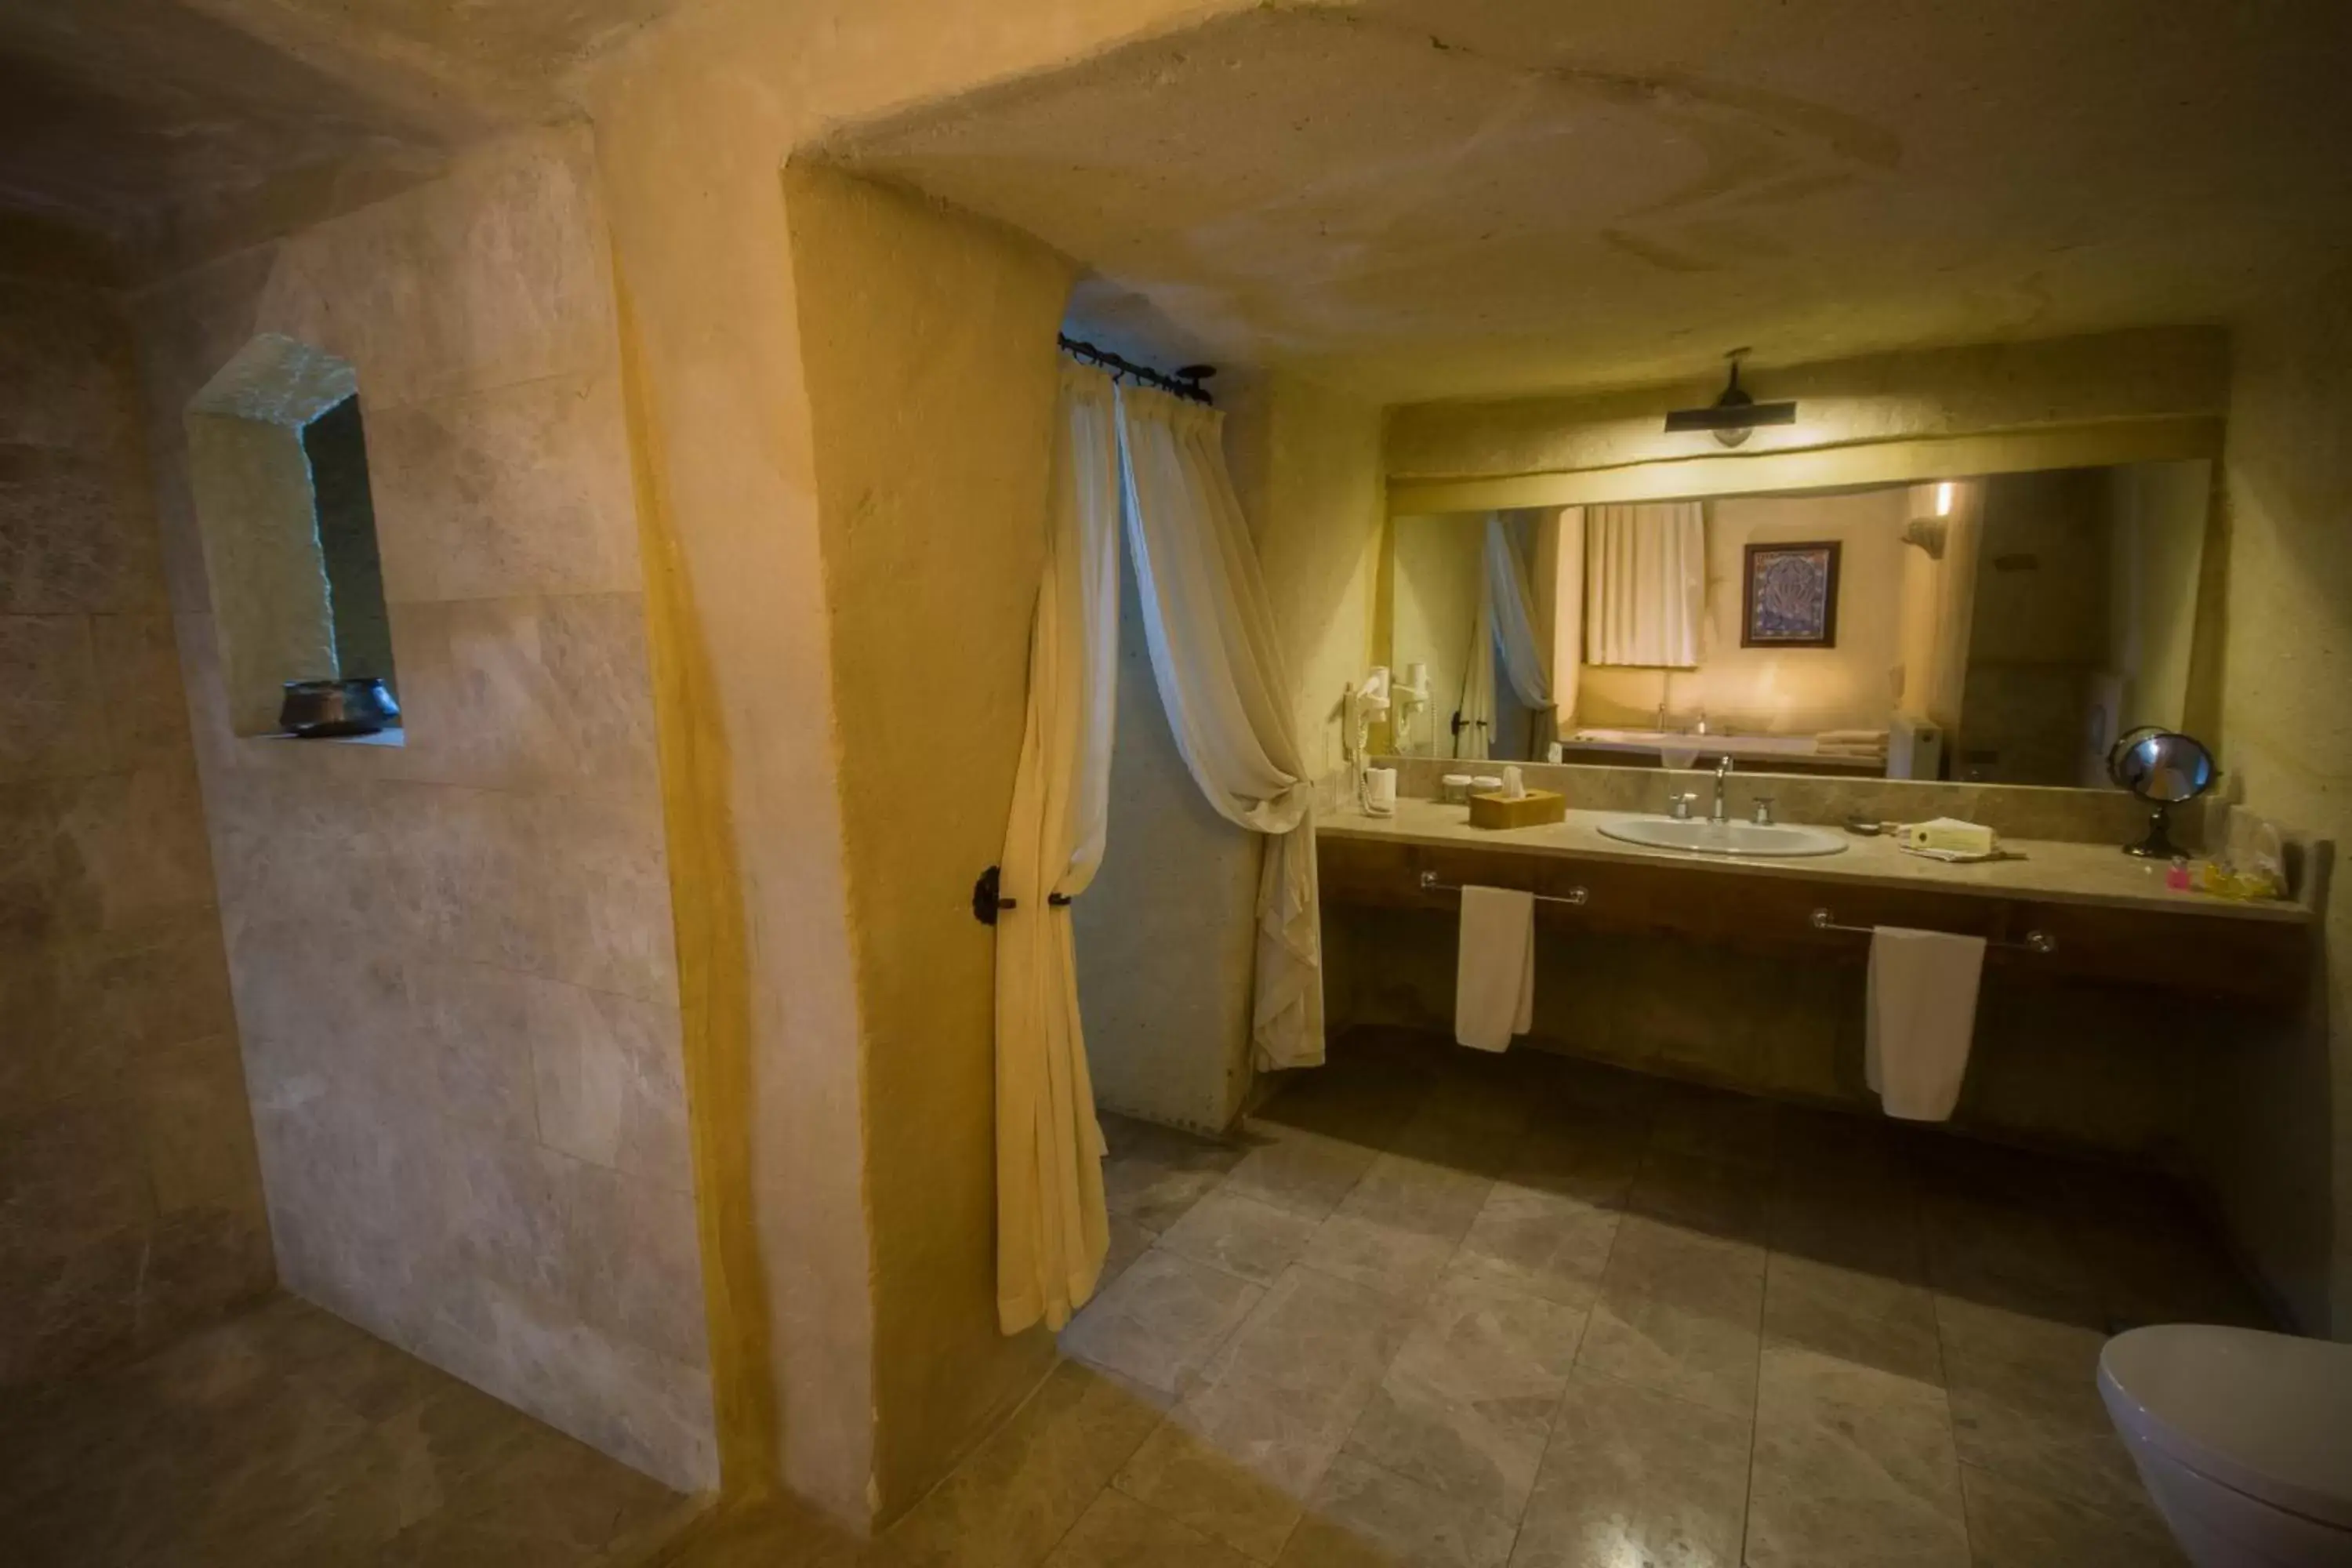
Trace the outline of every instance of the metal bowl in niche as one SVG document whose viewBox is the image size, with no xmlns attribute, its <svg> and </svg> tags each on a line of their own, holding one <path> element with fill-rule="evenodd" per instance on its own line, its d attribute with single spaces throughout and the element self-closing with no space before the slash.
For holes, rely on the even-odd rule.
<svg viewBox="0 0 2352 1568">
<path fill-rule="evenodd" d="M 399 722 L 401 709 L 381 678 L 359 678 L 290 681 L 284 683 L 279 722 L 284 731 L 300 738 L 326 738 L 374 734 Z"/>
</svg>

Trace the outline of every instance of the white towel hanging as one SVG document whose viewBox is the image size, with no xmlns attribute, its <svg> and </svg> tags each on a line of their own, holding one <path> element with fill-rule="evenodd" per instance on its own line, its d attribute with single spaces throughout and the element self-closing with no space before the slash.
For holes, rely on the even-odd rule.
<svg viewBox="0 0 2352 1568">
<path fill-rule="evenodd" d="M 1959 1097 L 1971 1045 L 1985 941 L 1974 936 L 1879 926 L 1874 930 L 1867 978 L 1865 1077 L 1887 1115 L 1905 1120 L 1939 1121 L 1948 1119 Z"/>
<path fill-rule="evenodd" d="M 1467 886 L 1462 889 L 1456 979 L 1456 1038 L 1463 1046 L 1496 1053 L 1507 1049 L 1512 1037 L 1531 1028 L 1534 960 L 1533 895 L 1521 890 Z"/>
</svg>

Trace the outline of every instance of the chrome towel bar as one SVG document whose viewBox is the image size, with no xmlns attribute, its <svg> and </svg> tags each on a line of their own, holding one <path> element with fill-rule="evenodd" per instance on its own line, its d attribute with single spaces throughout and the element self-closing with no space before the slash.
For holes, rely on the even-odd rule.
<svg viewBox="0 0 2352 1568">
<path fill-rule="evenodd" d="M 1536 900 L 1577 907 L 1584 906 L 1589 901 L 1589 890 L 1578 885 L 1562 895 L 1530 894 Z M 1419 886 L 1423 892 L 1461 892 L 1462 885 L 1441 881 L 1433 872 L 1424 870 L 1420 874 Z"/>
<path fill-rule="evenodd" d="M 1986 938 L 1988 946 L 2027 952 L 2046 956 L 2055 952 L 2057 945 L 2053 938 L 2040 931 L 2029 931 L 2020 942 Z M 1827 908 L 1818 908 L 1811 912 L 1810 922 L 1814 931 L 1868 935 L 1874 934 L 1874 928 L 1837 923 Z"/>
</svg>

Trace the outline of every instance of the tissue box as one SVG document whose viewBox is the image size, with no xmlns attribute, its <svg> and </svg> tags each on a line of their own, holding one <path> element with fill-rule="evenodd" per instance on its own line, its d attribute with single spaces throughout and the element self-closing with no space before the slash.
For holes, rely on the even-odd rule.
<svg viewBox="0 0 2352 1568">
<path fill-rule="evenodd" d="M 1566 806 L 1563 794 L 1530 789 L 1519 799 L 1510 799 L 1497 793 L 1472 794 L 1469 802 L 1469 825 L 1481 829 L 1510 829 L 1563 822 Z"/>
</svg>

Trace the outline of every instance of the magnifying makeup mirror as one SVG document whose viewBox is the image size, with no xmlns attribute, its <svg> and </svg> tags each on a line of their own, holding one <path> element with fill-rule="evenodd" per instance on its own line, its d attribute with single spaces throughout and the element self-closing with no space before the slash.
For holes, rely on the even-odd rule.
<svg viewBox="0 0 2352 1568">
<path fill-rule="evenodd" d="M 2144 726 L 2121 736 L 2109 757 L 2109 773 L 2114 782 L 2153 805 L 2147 834 L 2139 843 L 2125 846 L 2125 853 L 2141 857 L 2168 859 L 2186 854 L 2169 837 L 2169 809 L 2198 796 L 2211 786 L 2217 773 L 2209 749 L 2190 736 Z"/>
</svg>

